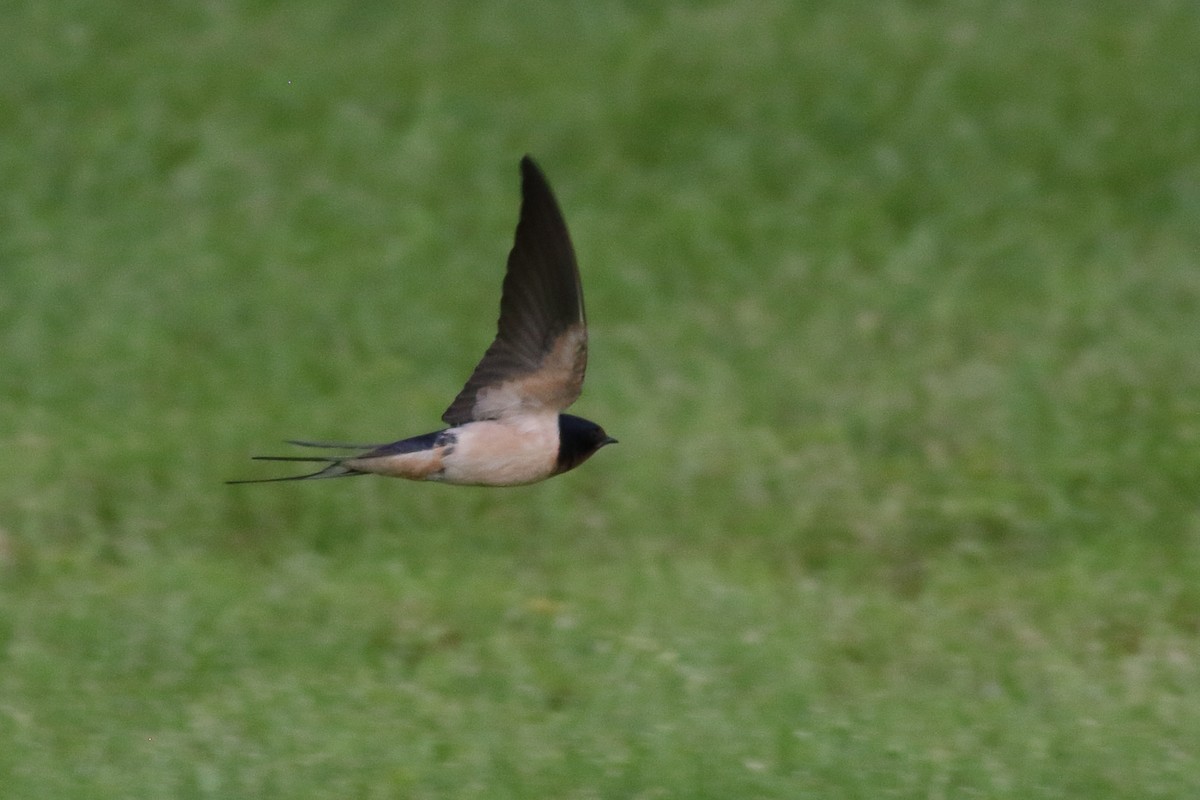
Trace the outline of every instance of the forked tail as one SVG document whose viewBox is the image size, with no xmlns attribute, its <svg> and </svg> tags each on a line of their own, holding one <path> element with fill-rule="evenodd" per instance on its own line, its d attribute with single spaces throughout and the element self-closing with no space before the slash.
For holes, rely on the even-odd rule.
<svg viewBox="0 0 1200 800">
<path fill-rule="evenodd" d="M 252 460 L 321 463 L 328 463 L 325 467 L 315 472 L 299 475 L 259 479 L 244 479 L 225 481 L 230 485 L 346 477 L 370 474 L 345 466 L 342 462 L 346 459 L 337 457 L 299 456 L 255 456 Z M 322 443 L 292 440 L 287 443 L 305 447 L 354 450 L 358 451 L 370 449 L 378 445 L 364 445 L 333 443 Z"/>
</svg>

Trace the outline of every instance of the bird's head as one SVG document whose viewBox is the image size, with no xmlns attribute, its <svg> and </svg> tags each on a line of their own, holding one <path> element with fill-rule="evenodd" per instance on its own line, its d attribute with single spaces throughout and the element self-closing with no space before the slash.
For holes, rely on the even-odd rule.
<svg viewBox="0 0 1200 800">
<path fill-rule="evenodd" d="M 566 472 L 580 465 L 598 450 L 606 445 L 617 443 L 616 439 L 608 435 L 602 427 L 588 420 L 568 414 L 561 414 L 558 419 L 559 423 L 559 449 L 557 460 L 556 473 Z"/>
</svg>

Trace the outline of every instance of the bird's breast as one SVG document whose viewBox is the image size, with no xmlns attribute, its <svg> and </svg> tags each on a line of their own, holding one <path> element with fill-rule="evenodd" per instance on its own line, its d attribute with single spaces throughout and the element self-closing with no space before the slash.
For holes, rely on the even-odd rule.
<svg viewBox="0 0 1200 800">
<path fill-rule="evenodd" d="M 533 483 L 549 477 L 555 470 L 559 444 L 557 413 L 556 414 L 520 415 L 499 420 L 490 420 L 467 423 L 455 429 L 455 446 L 443 456 L 440 480 L 452 484 L 498 486 L 512 486 Z"/>
</svg>

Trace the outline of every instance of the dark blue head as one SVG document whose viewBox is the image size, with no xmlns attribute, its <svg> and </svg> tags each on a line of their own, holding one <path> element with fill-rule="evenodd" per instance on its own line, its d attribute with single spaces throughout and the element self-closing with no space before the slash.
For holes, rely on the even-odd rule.
<svg viewBox="0 0 1200 800">
<path fill-rule="evenodd" d="M 558 418 L 560 441 L 555 473 L 559 474 L 577 467 L 603 446 L 618 442 L 607 434 L 600 426 L 588 420 L 571 415 L 560 414 Z"/>
</svg>

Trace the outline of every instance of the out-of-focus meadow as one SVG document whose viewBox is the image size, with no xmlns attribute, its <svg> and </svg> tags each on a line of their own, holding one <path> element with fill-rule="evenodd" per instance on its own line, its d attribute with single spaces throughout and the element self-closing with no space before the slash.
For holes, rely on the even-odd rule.
<svg viewBox="0 0 1200 800">
<path fill-rule="evenodd" d="M 1200 6 L 1188 2 L 568 3 L 107 3 L 75 0 L 10 7 L 0 34 L 0 776 L 5 796 L 28 798 L 311 798 L 1196 797 L 1200 791 Z M 559 194 L 581 262 L 593 335 L 588 385 L 575 409 L 622 440 L 573 473 L 531 488 L 482 490 L 369 479 L 229 488 L 222 480 L 275 474 L 245 459 L 290 437 L 382 441 L 432 430 L 491 337 L 518 198 L 517 160 L 535 155 Z"/>
</svg>

